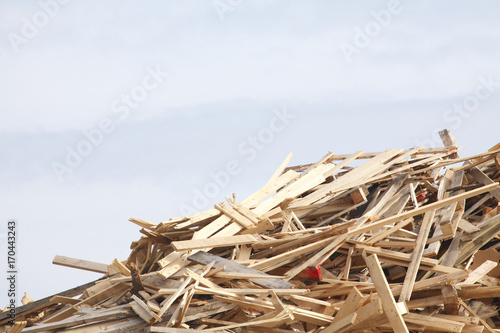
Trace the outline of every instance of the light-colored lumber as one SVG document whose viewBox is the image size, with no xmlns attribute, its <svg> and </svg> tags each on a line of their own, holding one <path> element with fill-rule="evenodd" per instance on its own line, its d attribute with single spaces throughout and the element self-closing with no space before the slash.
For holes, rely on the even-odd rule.
<svg viewBox="0 0 500 333">
<path fill-rule="evenodd" d="M 369 256 L 363 251 L 363 256 L 365 260 L 376 288 L 377 292 L 381 299 L 384 310 L 393 329 L 397 333 L 409 332 L 407 327 L 397 305 L 393 295 L 392 294 L 376 254 L 373 254 Z"/>
<path fill-rule="evenodd" d="M 408 301 L 410 300 L 417 273 L 419 269 L 427 239 L 431 228 L 435 213 L 436 211 L 432 210 L 425 213 L 418 235 L 415 248 L 411 254 L 411 258 L 403 284 L 401 293 L 399 297 L 399 302 Z"/>
<path fill-rule="evenodd" d="M 236 235 L 238 236 L 220 237 L 214 237 L 206 239 L 199 239 L 184 241 L 175 241 L 171 243 L 172 247 L 177 251 L 183 251 L 196 249 L 213 248 L 231 246 L 246 244 L 254 244 L 257 240 L 254 236 L 250 235 Z"/>
<path fill-rule="evenodd" d="M 108 266 L 105 264 L 90 261 L 79 259 L 72 258 L 65 256 L 56 255 L 53 260 L 52 263 L 56 265 L 59 265 L 74 268 L 95 272 L 104 274 L 108 274 Z"/>
</svg>

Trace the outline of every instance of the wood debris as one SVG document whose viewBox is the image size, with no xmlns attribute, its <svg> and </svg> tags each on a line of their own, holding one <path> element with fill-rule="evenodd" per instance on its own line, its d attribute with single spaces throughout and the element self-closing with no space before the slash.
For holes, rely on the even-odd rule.
<svg viewBox="0 0 500 333">
<path fill-rule="evenodd" d="M 462 158 L 450 132 L 444 129 L 440 134 L 444 144 L 442 148 L 389 149 L 378 153 L 357 152 L 347 155 L 329 153 L 316 163 L 289 167 L 290 155 L 262 188 L 245 200 L 238 200 L 235 195 L 226 197 L 228 203 L 216 203 L 212 209 L 189 216 L 178 217 L 159 223 L 136 219 L 130 221 L 141 227 L 142 238 L 132 243 L 130 256 L 125 260 L 115 260 L 108 265 L 56 255 L 53 263 L 105 274 L 100 279 L 44 299 L 28 303 L 16 309 L 16 322 L 12 324 L 7 311 L 0 313 L 0 330 L 4 332 L 266 332 L 500 332 L 500 270 L 498 266 L 500 242 L 500 143 L 480 155 Z"/>
</svg>

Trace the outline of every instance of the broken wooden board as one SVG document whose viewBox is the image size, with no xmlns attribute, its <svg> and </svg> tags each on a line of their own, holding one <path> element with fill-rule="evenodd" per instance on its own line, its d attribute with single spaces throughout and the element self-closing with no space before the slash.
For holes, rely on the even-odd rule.
<svg viewBox="0 0 500 333">
<path fill-rule="evenodd" d="M 260 271 L 211 254 L 201 251 L 197 253 L 188 257 L 189 260 L 197 262 L 203 264 L 207 265 L 214 262 L 214 268 L 225 266 L 225 271 L 232 272 L 243 273 L 256 274 L 265 276 L 269 275 Z M 260 278 L 258 279 L 253 278 L 249 280 L 256 284 L 272 289 L 288 289 L 293 287 L 292 283 L 279 279 Z"/>
</svg>

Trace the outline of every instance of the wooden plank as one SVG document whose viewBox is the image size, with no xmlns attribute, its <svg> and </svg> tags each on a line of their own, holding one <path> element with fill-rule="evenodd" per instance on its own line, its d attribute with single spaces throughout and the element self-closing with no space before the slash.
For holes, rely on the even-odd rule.
<svg viewBox="0 0 500 333">
<path fill-rule="evenodd" d="M 486 330 L 490 332 L 491 333 L 496 333 L 496 331 L 492 329 L 492 327 L 483 319 L 479 316 L 466 304 L 460 299 L 458 301 L 463 308 L 473 316 L 477 318 L 482 323 Z"/>
<path fill-rule="evenodd" d="M 215 289 L 211 287 L 207 288 L 203 287 L 197 287 L 196 292 L 198 294 L 209 294 L 232 295 L 268 295 L 272 292 L 278 295 L 284 296 L 299 295 L 304 295 L 310 291 L 307 289 L 266 289 L 244 288 L 222 288 L 220 287 Z M 172 289 L 173 292 L 176 289 Z"/>
<path fill-rule="evenodd" d="M 268 183 L 272 183 L 273 182 L 286 171 L 286 169 L 291 160 L 293 156 L 293 154 L 291 153 L 289 153 L 282 163 L 280 165 L 275 171 L 271 177 L 268 181 Z"/>
<path fill-rule="evenodd" d="M 432 210 L 425 213 L 418 235 L 415 248 L 411 255 L 411 260 L 407 270 L 407 273 L 404 280 L 402 289 L 401 293 L 399 297 L 399 302 L 408 301 L 410 300 L 413 288 L 418 271 L 419 270 L 427 239 L 431 228 L 435 213 L 435 210 Z"/>
<path fill-rule="evenodd" d="M 131 301 L 131 306 L 134 312 L 141 317 L 144 321 L 150 325 L 154 324 L 156 322 L 160 322 L 161 318 L 152 311 L 149 308 L 146 303 L 143 302 L 140 298 L 135 295 L 132 295 L 133 301 L 132 303 Z"/>
<path fill-rule="evenodd" d="M 259 279 L 266 278 L 279 279 L 283 279 L 286 277 L 282 276 L 270 275 L 255 274 L 243 272 L 237 272 L 221 271 L 211 275 L 212 277 L 228 279 Z"/>
<path fill-rule="evenodd" d="M 478 168 L 474 167 L 469 170 L 469 174 L 471 174 L 479 183 L 488 184 L 498 184 L 498 183 L 494 181 Z M 490 192 L 499 202 L 500 200 L 500 189 L 495 189 Z"/>
<path fill-rule="evenodd" d="M 360 246 L 360 249 L 364 250 L 369 253 L 377 254 L 381 260 L 385 262 L 397 264 L 406 267 L 408 267 L 411 260 L 411 254 L 393 251 L 374 247 L 364 246 Z M 438 264 L 438 260 L 429 258 L 421 257 L 420 269 L 429 271 L 442 273 L 446 274 L 450 273 L 461 272 L 462 270 L 457 268 L 444 266 Z"/>
<path fill-rule="evenodd" d="M 144 329 L 144 332 L 159 333 L 200 333 L 207 332 L 206 330 L 188 329 L 180 328 L 166 327 L 152 326 Z M 220 330 L 215 330 L 211 332 L 220 333 L 230 333 L 230 332 L 226 330 L 222 330 L 218 329 Z"/>
<path fill-rule="evenodd" d="M 213 248 L 231 246 L 246 244 L 252 244 L 258 241 L 251 233 L 246 235 L 242 235 L 223 237 L 214 237 L 206 239 L 199 239 L 183 241 L 175 241 L 171 243 L 172 247 L 177 251 L 183 251 L 196 249 Z"/>
<path fill-rule="evenodd" d="M 366 240 L 365 241 L 366 243 L 370 245 L 382 240 L 388 236 L 401 229 L 411 223 L 415 219 L 411 218 L 410 218 L 403 220 L 392 227 L 388 229 L 379 232 Z"/>
<path fill-rule="evenodd" d="M 50 300 L 51 303 L 57 303 L 70 305 L 74 305 L 82 301 L 81 300 L 69 297 L 66 297 L 57 295 L 53 297 Z"/>
<path fill-rule="evenodd" d="M 373 254 L 369 256 L 363 251 L 363 256 L 378 294 L 381 299 L 384 310 L 395 333 L 401 333 L 405 332 L 409 333 L 408 329 L 399 310 L 391 291 L 379 262 L 377 255 Z"/>
<path fill-rule="evenodd" d="M 359 309 L 355 312 L 356 318 L 352 326 L 338 331 L 338 333 L 343 333 L 347 331 L 365 330 L 371 328 L 372 328 L 387 322 L 388 320 L 383 308 L 382 302 L 380 298 L 377 298 Z"/>
<path fill-rule="evenodd" d="M 267 276 L 268 274 L 260 271 L 237 263 L 206 252 L 201 251 L 188 257 L 189 260 L 197 262 L 203 264 L 209 264 L 215 261 L 214 268 L 225 266 L 225 270 L 229 272 L 237 272 L 254 274 L 263 275 Z M 287 289 L 292 288 L 293 284 L 283 280 L 278 279 L 262 278 L 257 279 L 250 279 L 253 283 L 272 289 Z"/>
<path fill-rule="evenodd" d="M 354 312 L 362 306 L 363 300 L 363 294 L 355 287 L 353 287 L 351 292 L 350 292 L 343 305 L 340 309 L 338 313 L 336 314 L 332 323 L 333 324 L 342 319 L 346 317 L 350 314 Z"/>
<path fill-rule="evenodd" d="M 467 284 L 473 284 L 486 275 L 492 270 L 498 266 L 498 262 L 489 260 L 484 261 L 480 266 L 470 273 L 469 272 L 469 277 L 464 281 L 463 282 L 458 284 L 458 285 Z"/>
<path fill-rule="evenodd" d="M 75 268 L 94 272 L 106 274 L 108 273 L 108 266 L 105 264 L 90 261 L 63 256 L 57 255 L 53 258 L 52 264 Z"/>
<path fill-rule="evenodd" d="M 180 295 L 185 292 L 186 287 L 191 283 L 193 279 L 189 275 L 185 280 L 179 288 L 167 299 L 162 304 L 161 310 L 158 315 L 162 318 L 163 315 Z"/>
</svg>

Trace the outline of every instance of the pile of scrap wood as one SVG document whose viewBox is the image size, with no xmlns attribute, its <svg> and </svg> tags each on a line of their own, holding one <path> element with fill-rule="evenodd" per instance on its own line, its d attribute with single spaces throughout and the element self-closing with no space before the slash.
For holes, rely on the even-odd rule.
<svg viewBox="0 0 500 333">
<path fill-rule="evenodd" d="M 499 238 L 500 232 L 500 144 L 479 155 L 462 158 L 451 134 L 446 130 L 440 132 L 444 148 L 391 149 L 376 153 L 357 152 L 349 155 L 328 154 L 314 164 L 287 167 L 290 155 L 261 189 L 241 202 L 235 195 L 226 197 L 228 203 L 217 203 L 212 209 L 190 216 L 174 218 L 159 224 L 134 218 L 130 220 L 141 227 L 142 237 L 131 245 L 131 254 L 127 260 L 115 260 L 109 265 L 57 256 L 53 263 L 105 274 L 99 280 L 17 308 L 16 325 L 10 325 L 7 311 L 1 314 L 2 329 L 13 332 L 235 332 L 500 332 L 498 309 L 500 298 Z"/>
</svg>

